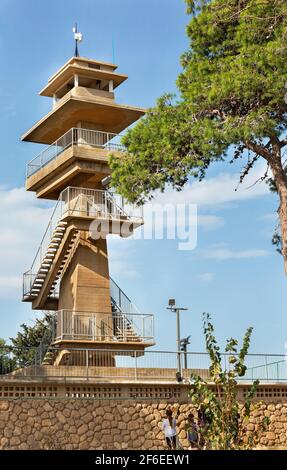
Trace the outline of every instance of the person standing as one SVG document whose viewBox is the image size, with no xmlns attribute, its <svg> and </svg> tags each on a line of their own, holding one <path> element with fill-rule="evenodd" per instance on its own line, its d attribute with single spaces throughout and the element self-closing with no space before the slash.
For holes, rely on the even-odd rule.
<svg viewBox="0 0 287 470">
<path fill-rule="evenodd" d="M 169 449 L 176 449 L 176 441 L 177 437 L 176 426 L 176 420 L 177 419 L 173 418 L 173 414 L 171 409 L 167 409 L 166 412 L 166 420 L 165 418 L 162 425 L 162 429 L 165 435 L 166 442 Z"/>
<path fill-rule="evenodd" d="M 185 428 L 187 434 L 187 438 L 190 445 L 191 449 L 198 449 L 199 447 L 199 428 L 194 419 L 194 415 L 191 413 L 189 413 L 187 421 Z"/>
</svg>

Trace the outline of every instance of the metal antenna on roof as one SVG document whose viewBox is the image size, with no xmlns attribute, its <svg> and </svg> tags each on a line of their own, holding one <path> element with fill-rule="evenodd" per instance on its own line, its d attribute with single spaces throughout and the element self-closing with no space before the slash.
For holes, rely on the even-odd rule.
<svg viewBox="0 0 287 470">
<path fill-rule="evenodd" d="M 82 33 L 78 32 L 77 25 L 77 23 L 75 23 L 75 26 L 73 28 L 74 37 L 75 41 L 75 51 L 74 55 L 75 57 L 79 57 L 78 42 L 82 42 L 83 38 L 83 37 Z"/>
<path fill-rule="evenodd" d="M 112 40 L 112 63 L 115 64 L 115 41 L 113 37 Z"/>
</svg>

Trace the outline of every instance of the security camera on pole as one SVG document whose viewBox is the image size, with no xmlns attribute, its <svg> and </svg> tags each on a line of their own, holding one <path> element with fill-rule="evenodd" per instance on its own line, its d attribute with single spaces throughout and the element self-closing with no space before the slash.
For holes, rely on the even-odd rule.
<svg viewBox="0 0 287 470">
<path fill-rule="evenodd" d="M 190 336 L 183 338 L 180 340 L 180 349 L 184 354 L 184 369 L 187 369 L 188 366 L 187 361 L 187 347 L 190 343 Z"/>
<path fill-rule="evenodd" d="M 181 360 L 181 353 L 180 349 L 181 345 L 180 334 L 180 312 L 183 311 L 187 311 L 188 309 L 189 308 L 176 307 L 175 303 L 175 299 L 169 299 L 167 309 L 171 310 L 171 311 L 176 313 L 176 327 L 177 347 L 177 354 L 178 362 L 177 373 L 177 377 L 181 377 L 182 373 Z"/>
</svg>

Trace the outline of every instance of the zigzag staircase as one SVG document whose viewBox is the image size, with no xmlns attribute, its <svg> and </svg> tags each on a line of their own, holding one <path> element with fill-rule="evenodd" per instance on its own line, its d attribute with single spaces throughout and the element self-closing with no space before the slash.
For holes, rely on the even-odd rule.
<svg viewBox="0 0 287 470">
<path fill-rule="evenodd" d="M 73 225 L 69 226 L 67 222 L 60 220 L 56 226 L 52 233 L 50 242 L 41 258 L 36 274 L 33 273 L 33 267 L 36 263 L 33 263 L 31 270 L 24 274 L 30 281 L 28 291 L 24 291 L 23 296 L 23 301 L 33 301 L 33 309 L 50 309 L 53 304 L 57 305 L 57 294 L 56 290 L 58 283 L 69 263 L 71 259 L 71 254 L 78 242 L 79 231 Z"/>
<path fill-rule="evenodd" d="M 33 309 L 58 310 L 58 289 L 61 278 L 67 270 L 80 241 L 80 231 L 75 218 L 80 217 L 96 218 L 101 217 L 112 219 L 128 220 L 130 217 L 115 200 L 112 194 L 107 191 L 94 191 L 94 196 L 91 190 L 78 194 L 73 191 L 80 188 L 67 188 L 68 197 L 64 199 L 62 194 L 58 200 L 30 270 L 24 274 L 23 300 L 33 302 Z M 102 321 L 103 330 L 108 331 L 108 336 L 118 342 L 139 342 L 143 340 L 133 318 L 137 315 L 141 315 L 137 309 L 126 295 L 114 281 L 110 279 L 112 317 L 108 322 Z M 55 325 L 53 324 L 54 333 L 48 332 L 49 341 L 39 345 L 38 354 L 42 359 L 39 363 L 46 365 L 54 363 L 58 355 L 53 346 L 55 335 Z M 67 215 L 72 216 L 72 221 Z"/>
<path fill-rule="evenodd" d="M 129 314 L 139 314 L 139 311 L 127 296 L 122 290 L 115 282 L 112 278 L 110 278 L 111 298 L 111 305 L 113 317 L 113 331 L 114 335 L 118 340 L 123 341 L 135 341 L 137 342 L 141 341 L 140 335 L 138 333 L 134 322 Z"/>
<path fill-rule="evenodd" d="M 75 219 L 85 217 L 90 220 L 99 216 L 104 219 L 127 220 L 131 220 L 130 216 L 117 203 L 112 194 L 107 191 L 87 190 L 76 188 L 67 188 L 60 196 L 31 267 L 24 275 L 23 290 L 23 301 L 33 301 L 33 309 L 57 309 L 57 289 L 60 280 L 67 268 L 79 241 L 79 231 L 76 223 L 67 220 L 67 216 Z"/>
</svg>

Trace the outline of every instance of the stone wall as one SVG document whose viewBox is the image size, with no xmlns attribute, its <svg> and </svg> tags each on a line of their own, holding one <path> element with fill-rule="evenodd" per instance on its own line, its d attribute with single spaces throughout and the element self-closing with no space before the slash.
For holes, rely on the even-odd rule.
<svg viewBox="0 0 287 470">
<path fill-rule="evenodd" d="M 0 449 L 64 449 L 68 450 L 79 449 L 101 450 L 114 449 L 166 449 L 164 438 L 161 429 L 161 425 L 167 406 L 172 406 L 175 411 L 179 408 L 180 415 L 177 421 L 180 441 L 185 449 L 188 445 L 184 429 L 185 419 L 192 408 L 190 404 L 181 404 L 168 400 L 122 400 L 108 399 L 104 400 L 92 399 L 24 398 L 20 399 L 0 399 Z M 265 415 L 269 415 L 271 422 L 268 431 L 261 437 L 261 445 L 271 447 L 287 447 L 287 400 L 278 402 L 278 400 L 262 403 L 259 410 L 254 413 L 248 426 L 250 432 L 256 429 L 257 423 Z"/>
</svg>

